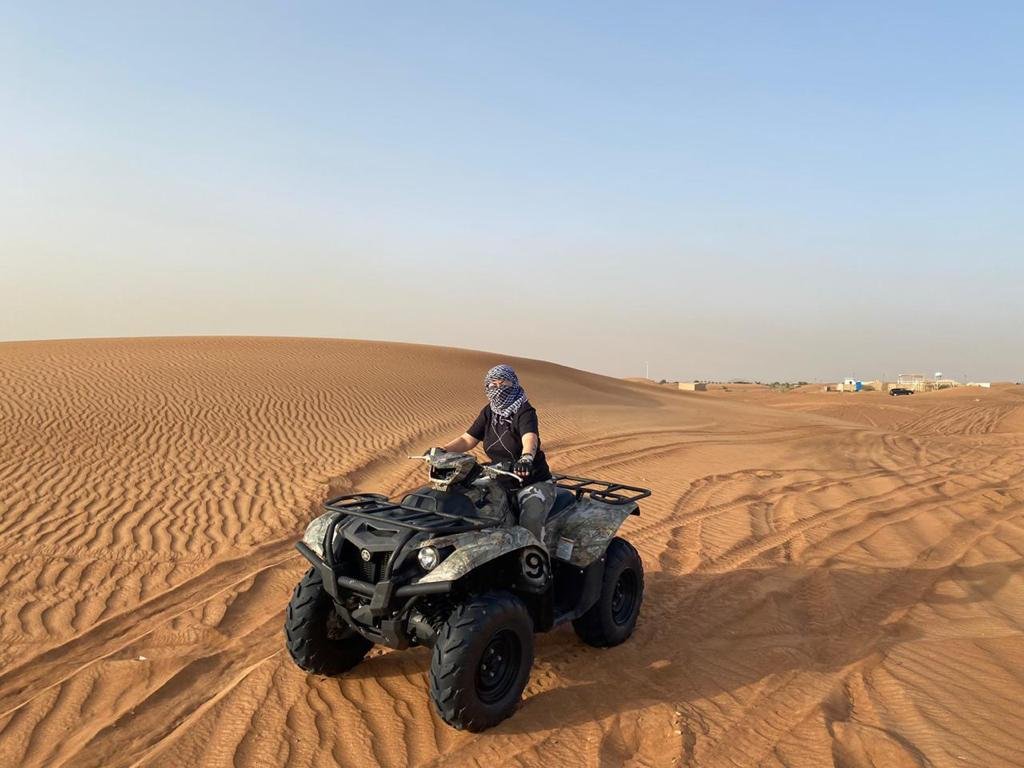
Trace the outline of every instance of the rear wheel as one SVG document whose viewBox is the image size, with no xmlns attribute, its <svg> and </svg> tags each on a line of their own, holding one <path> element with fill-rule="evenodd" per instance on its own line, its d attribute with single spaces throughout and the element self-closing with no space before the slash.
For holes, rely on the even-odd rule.
<svg viewBox="0 0 1024 768">
<path fill-rule="evenodd" d="M 589 610 L 573 622 L 574 629 L 583 641 L 596 647 L 607 647 L 617 645 L 625 641 L 632 633 L 636 623 L 643 597 L 644 583 L 643 566 L 639 555 L 633 546 L 623 539 L 616 537 L 609 544 L 605 557 L 605 569 L 600 597 Z"/>
<path fill-rule="evenodd" d="M 492 592 L 472 598 L 454 610 L 441 628 L 434 646 L 430 674 L 430 692 L 436 708 L 442 718 L 452 727 L 481 732 L 509 717 L 516 709 L 528 680 L 533 661 L 533 624 L 525 605 L 509 592 Z"/>
<path fill-rule="evenodd" d="M 330 676 L 337 675 L 350 669 L 360 662 L 374 644 L 344 624 L 335 610 L 331 598 L 324 588 L 320 572 L 315 568 L 310 568 L 296 587 L 288 605 L 285 626 L 286 643 L 289 653 L 296 664 L 308 672 Z"/>
</svg>

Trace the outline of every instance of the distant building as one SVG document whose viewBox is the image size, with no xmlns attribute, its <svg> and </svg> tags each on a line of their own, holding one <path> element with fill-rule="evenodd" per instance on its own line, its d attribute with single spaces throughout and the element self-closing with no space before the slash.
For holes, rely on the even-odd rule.
<svg viewBox="0 0 1024 768">
<path fill-rule="evenodd" d="M 707 384 L 703 382 L 678 382 L 678 390 L 691 391 L 707 391 Z"/>
<path fill-rule="evenodd" d="M 989 382 L 969 382 L 965 385 L 970 387 L 974 387 L 991 388 L 991 383 Z"/>
<path fill-rule="evenodd" d="M 842 392 L 860 392 L 863 388 L 863 382 L 851 378 L 847 378 L 838 386 L 838 390 Z"/>
<path fill-rule="evenodd" d="M 939 390 L 963 386 L 960 382 L 953 379 L 945 378 L 941 378 L 942 374 L 938 371 L 934 378 L 930 379 L 923 374 L 916 373 L 912 374 L 899 374 L 896 386 L 912 390 L 916 392 Z"/>
<path fill-rule="evenodd" d="M 907 373 L 909 374 L 899 373 L 897 380 L 897 387 L 908 389 L 915 391 L 923 391 L 925 388 L 925 375 L 920 373 Z"/>
</svg>

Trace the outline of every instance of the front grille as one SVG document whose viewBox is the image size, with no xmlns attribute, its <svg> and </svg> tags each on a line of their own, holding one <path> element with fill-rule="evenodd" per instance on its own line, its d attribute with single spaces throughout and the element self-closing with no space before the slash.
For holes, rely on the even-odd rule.
<svg viewBox="0 0 1024 768">
<path fill-rule="evenodd" d="M 360 574 L 359 578 L 363 581 L 371 583 L 377 583 L 380 575 L 380 570 L 379 565 L 376 561 L 376 558 L 371 558 L 370 562 L 360 560 Z"/>
<path fill-rule="evenodd" d="M 385 567 L 389 553 L 374 553 L 369 561 L 365 561 L 360 558 L 358 560 L 358 572 L 356 577 L 365 582 L 376 584 L 382 579 Z"/>
</svg>

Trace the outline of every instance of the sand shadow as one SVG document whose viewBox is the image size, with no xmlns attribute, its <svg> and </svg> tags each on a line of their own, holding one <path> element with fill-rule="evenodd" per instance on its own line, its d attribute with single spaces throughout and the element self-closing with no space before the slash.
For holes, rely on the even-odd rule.
<svg viewBox="0 0 1024 768">
<path fill-rule="evenodd" d="M 802 671 L 825 672 L 841 670 L 860 661 L 884 658 L 896 645 L 922 637 L 913 622 L 902 620 L 908 609 L 924 601 L 933 606 L 968 605 L 990 599 L 1014 573 L 1024 570 L 1024 560 L 971 567 L 956 566 L 922 569 L 811 566 L 783 564 L 711 574 L 676 575 L 660 572 L 648 574 L 644 606 L 634 635 L 623 645 L 606 650 L 582 644 L 568 625 L 537 637 L 534 679 L 549 673 L 554 679 L 552 686 L 526 697 L 517 714 L 488 733 L 525 733 L 584 724 L 661 704 L 672 706 L 725 694 L 769 678 Z M 357 678 L 413 677 L 426 674 L 430 663 L 429 648 L 377 654 L 345 675 Z"/>
<path fill-rule="evenodd" d="M 656 572 L 648 576 L 645 603 L 635 634 L 623 645 L 607 650 L 581 645 L 569 628 L 538 637 L 537 664 L 550 664 L 560 684 L 526 698 L 516 716 L 497 727 L 494 732 L 517 733 L 578 725 L 660 704 L 673 706 L 733 691 L 772 677 L 801 671 L 834 672 L 865 660 L 881 660 L 897 645 L 922 637 L 922 631 L 903 617 L 911 607 L 923 601 L 932 606 L 969 605 L 987 600 L 1004 586 L 1011 575 L 1024 569 L 1024 559 L 1000 564 L 913 569 L 822 567 L 783 565 L 710 574 L 674 575 Z"/>
</svg>

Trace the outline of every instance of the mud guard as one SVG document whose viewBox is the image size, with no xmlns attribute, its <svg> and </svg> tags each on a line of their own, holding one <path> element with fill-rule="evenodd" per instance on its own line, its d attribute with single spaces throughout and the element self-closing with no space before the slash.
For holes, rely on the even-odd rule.
<svg viewBox="0 0 1024 768">
<path fill-rule="evenodd" d="M 341 514 L 335 511 L 331 511 L 323 514 L 314 519 L 308 524 L 303 536 L 302 541 L 320 558 L 324 558 L 324 541 L 327 529 L 332 522 L 341 517 Z"/>
<path fill-rule="evenodd" d="M 454 551 L 449 555 L 435 568 L 419 580 L 418 584 L 454 581 L 468 574 L 482 565 L 504 555 L 530 547 L 543 549 L 543 545 L 526 529 L 519 526 L 508 528 L 490 529 L 483 532 L 473 532 L 441 537 L 425 541 L 421 546 L 433 546 L 439 548 L 454 547 Z"/>
<path fill-rule="evenodd" d="M 638 505 L 634 502 L 619 504 L 609 504 L 585 496 L 569 511 L 549 522 L 545 534 L 547 549 L 558 559 L 579 567 L 584 568 L 603 556 L 609 544 L 627 517 L 638 512 Z"/>
</svg>

